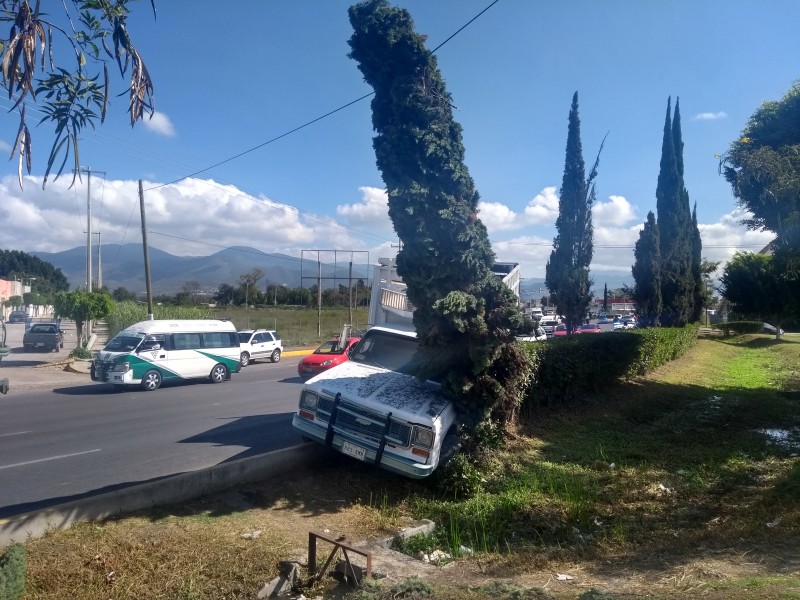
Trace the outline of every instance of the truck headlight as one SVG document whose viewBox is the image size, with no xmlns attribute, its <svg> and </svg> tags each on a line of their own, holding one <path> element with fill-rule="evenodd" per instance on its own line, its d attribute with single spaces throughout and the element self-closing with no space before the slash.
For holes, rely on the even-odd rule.
<svg viewBox="0 0 800 600">
<path fill-rule="evenodd" d="M 416 445 L 428 448 L 432 447 L 434 439 L 434 434 L 433 430 L 427 428 L 415 427 L 414 433 L 413 444 Z"/>
<path fill-rule="evenodd" d="M 122 362 L 120 362 L 115 364 L 112 368 L 111 370 L 115 372 L 126 372 L 130 370 L 130 363 L 126 361 Z"/>
<path fill-rule="evenodd" d="M 301 395 L 299 405 L 300 409 L 311 411 L 316 411 L 318 405 L 319 397 L 315 393 L 307 391 L 303 391 Z"/>
</svg>

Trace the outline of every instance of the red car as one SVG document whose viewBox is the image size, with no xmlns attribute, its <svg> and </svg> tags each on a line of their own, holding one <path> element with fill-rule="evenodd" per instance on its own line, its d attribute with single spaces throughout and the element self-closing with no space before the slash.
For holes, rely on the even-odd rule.
<svg viewBox="0 0 800 600">
<path fill-rule="evenodd" d="M 567 329 L 566 325 L 557 325 L 554 330 L 554 337 L 566 337 L 567 335 Z"/>
<path fill-rule="evenodd" d="M 602 333 L 603 331 L 599 324 L 595 323 L 591 323 L 589 324 L 584 324 L 574 333 L 577 334 Z"/>
<path fill-rule="evenodd" d="M 339 339 L 333 339 L 324 343 L 311 354 L 302 359 L 298 365 L 298 375 L 304 379 L 307 379 L 340 364 L 344 363 L 349 359 L 348 352 L 360 339 L 360 337 L 352 337 L 347 339 L 346 344 L 341 347 Z"/>
</svg>

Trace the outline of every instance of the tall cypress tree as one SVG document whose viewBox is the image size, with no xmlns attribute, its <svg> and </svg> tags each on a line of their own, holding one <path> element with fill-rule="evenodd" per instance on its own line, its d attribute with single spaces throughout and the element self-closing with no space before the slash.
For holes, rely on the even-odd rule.
<svg viewBox="0 0 800 600">
<path fill-rule="evenodd" d="M 491 270 L 494 258 L 486 229 L 477 216 L 479 195 L 465 164 L 461 128 L 452 115 L 452 101 L 433 55 L 424 47 L 425 38 L 415 32 L 412 18 L 406 10 L 390 6 L 385 0 L 367 0 L 349 7 L 349 18 L 354 31 L 348 43 L 366 82 L 373 87 L 372 116 L 376 162 L 387 188 L 390 218 L 403 246 L 397 256 L 397 269 L 407 286 L 408 299 L 415 305 L 414 324 L 427 362 L 417 374 L 422 377 L 446 372 L 442 387 L 477 422 L 488 418 L 509 419 L 520 401 L 529 370 L 523 352 L 515 342 L 515 332 L 525 327 L 525 319 L 518 310 L 516 296 Z"/>
<path fill-rule="evenodd" d="M 662 303 L 661 323 L 668 326 L 683 326 L 688 322 L 691 315 L 694 285 L 691 270 L 692 245 L 690 232 L 691 222 L 688 193 L 683 183 L 683 145 L 681 133 L 679 106 L 676 100 L 675 119 L 671 119 L 671 99 L 668 100 L 662 144 L 662 153 L 656 193 L 661 261 L 661 285 Z"/>
<path fill-rule="evenodd" d="M 603 301 L 603 311 L 607 311 L 608 309 L 608 292 L 607 283 L 604 284 Z"/>
<path fill-rule="evenodd" d="M 593 230 L 591 209 L 595 196 L 594 181 L 597 175 L 598 157 L 587 179 L 586 176 L 580 134 L 580 121 L 578 113 L 578 92 L 574 93 L 570 109 L 565 164 L 559 202 L 559 215 L 556 222 L 557 233 L 549 260 L 546 266 L 546 286 L 556 298 L 559 312 L 564 315 L 569 333 L 578 327 L 584 318 L 592 298 L 589 268 L 593 254 Z"/>
<path fill-rule="evenodd" d="M 705 306 L 705 300 L 704 285 L 702 269 L 702 241 L 700 236 L 697 218 L 697 207 L 695 202 L 692 213 L 691 222 L 691 270 L 693 286 L 693 295 L 692 312 L 690 316 L 690 322 L 698 322 L 701 320 Z"/>
<path fill-rule="evenodd" d="M 654 214 L 650 211 L 643 229 L 640 233 L 634 249 L 635 261 L 632 270 L 634 281 L 633 297 L 640 315 L 646 318 L 645 322 L 654 325 L 658 325 L 662 307 L 661 284 L 661 265 L 659 231 Z"/>
</svg>

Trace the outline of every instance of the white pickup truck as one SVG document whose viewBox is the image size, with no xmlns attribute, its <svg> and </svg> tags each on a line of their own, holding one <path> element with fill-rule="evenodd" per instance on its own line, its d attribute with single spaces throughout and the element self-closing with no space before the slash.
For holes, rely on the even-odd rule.
<svg viewBox="0 0 800 600">
<path fill-rule="evenodd" d="M 431 381 L 422 381 L 409 374 L 421 358 L 415 332 L 373 326 L 350 352 L 350 360 L 310 379 L 303 385 L 298 408 L 292 422 L 305 441 L 315 441 L 351 457 L 412 478 L 425 478 L 459 449 L 457 413 L 453 405 L 442 393 L 439 384 Z"/>
</svg>

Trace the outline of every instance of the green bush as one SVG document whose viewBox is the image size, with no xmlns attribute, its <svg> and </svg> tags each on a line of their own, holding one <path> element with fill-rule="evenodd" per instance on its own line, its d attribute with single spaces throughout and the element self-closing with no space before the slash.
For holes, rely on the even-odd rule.
<svg viewBox="0 0 800 600">
<path fill-rule="evenodd" d="M 84 359 L 92 359 L 92 353 L 87 347 L 82 345 L 77 347 L 70 353 L 73 358 Z"/>
<path fill-rule="evenodd" d="M 22 545 L 18 544 L 12 544 L 0 558 L 0 599 L 5 600 L 17 600 L 25 593 L 25 571 L 26 567 L 24 549 Z"/>
<path fill-rule="evenodd" d="M 745 334 L 760 333 L 764 322 L 758 321 L 733 321 L 735 322 L 722 323 L 714 326 L 714 329 L 718 329 L 723 331 L 725 337 L 729 337 L 732 335 L 740 335 Z"/>
<path fill-rule="evenodd" d="M 576 399 L 583 392 L 596 391 L 621 379 L 645 374 L 659 366 L 682 355 L 696 340 L 699 328 L 696 324 L 681 328 L 651 328 L 604 334 L 575 336 L 570 339 L 554 339 L 544 343 L 538 342 L 525 343 L 526 353 L 531 361 L 534 375 L 526 393 L 525 408 L 534 409 L 544 406 L 553 406 Z"/>
</svg>

